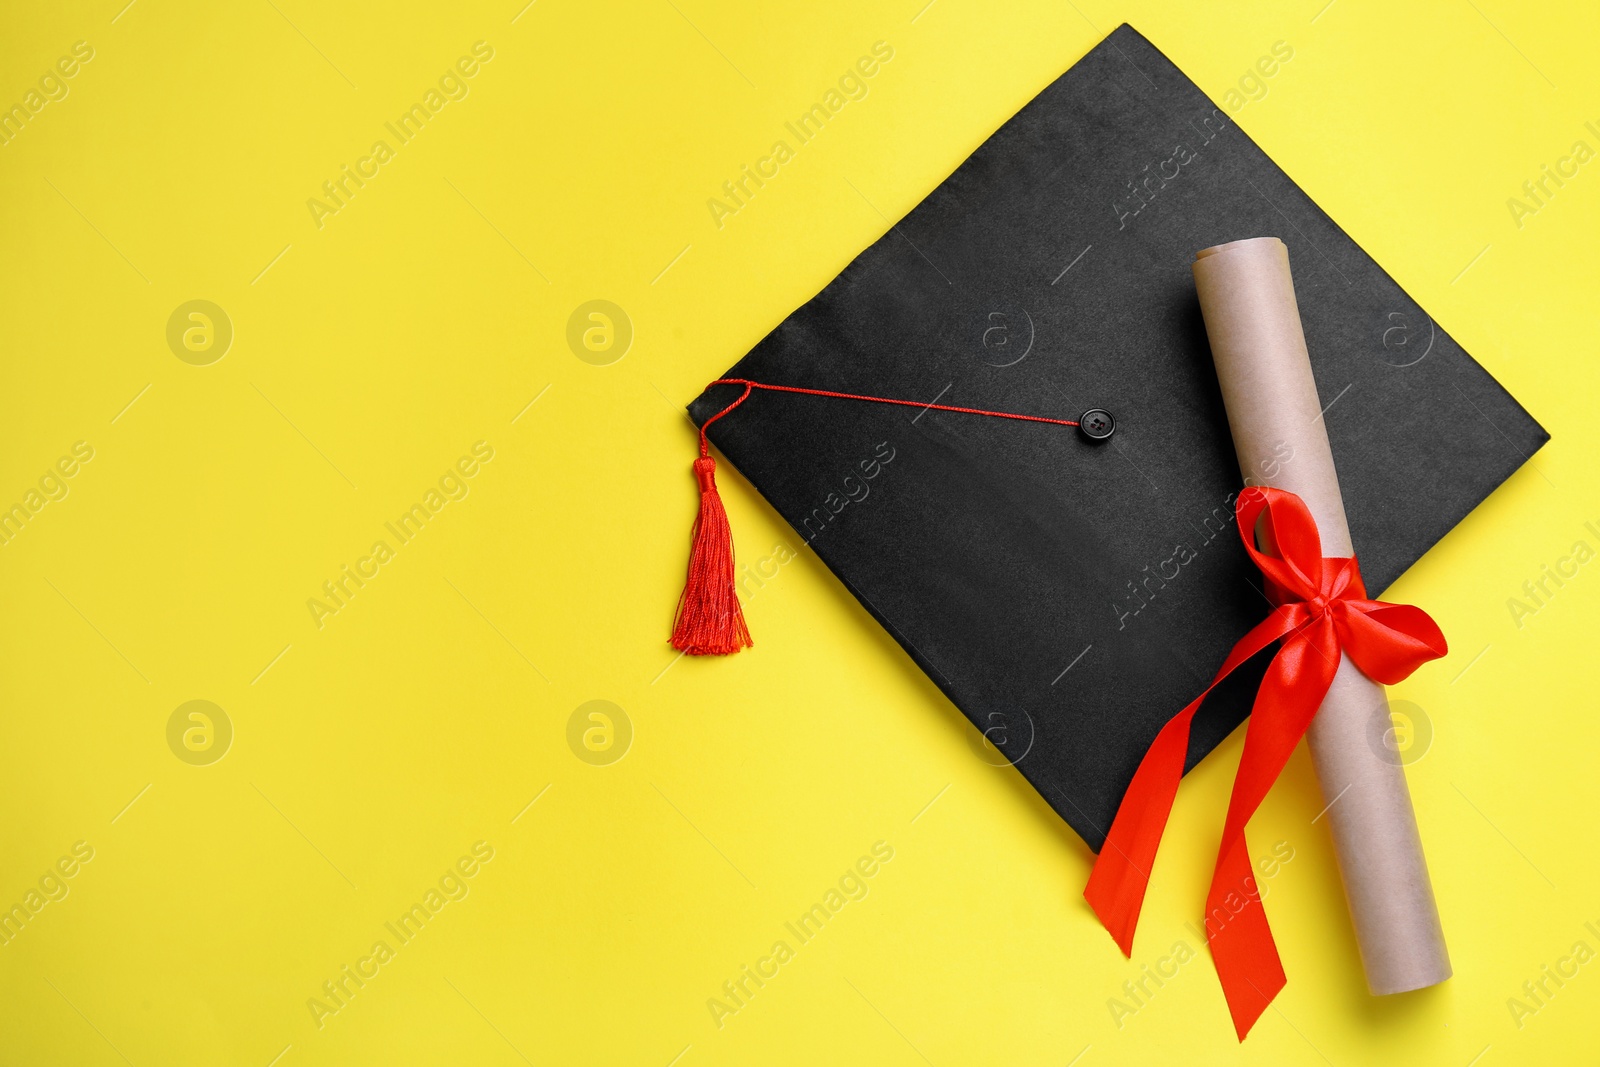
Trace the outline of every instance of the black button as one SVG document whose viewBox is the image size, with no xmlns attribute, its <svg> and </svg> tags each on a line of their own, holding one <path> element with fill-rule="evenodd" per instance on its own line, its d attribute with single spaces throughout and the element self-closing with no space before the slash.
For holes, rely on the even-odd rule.
<svg viewBox="0 0 1600 1067">
<path fill-rule="evenodd" d="M 1112 414 L 1104 409 L 1090 409 L 1081 415 L 1079 421 L 1080 432 L 1091 441 L 1102 441 L 1111 437 L 1116 426 Z"/>
</svg>

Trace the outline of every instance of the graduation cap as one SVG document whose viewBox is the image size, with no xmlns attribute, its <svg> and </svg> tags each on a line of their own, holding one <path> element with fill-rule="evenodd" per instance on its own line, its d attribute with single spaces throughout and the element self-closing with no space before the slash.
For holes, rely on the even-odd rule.
<svg viewBox="0 0 1600 1067">
<path fill-rule="evenodd" d="M 1092 848 L 1098 851 L 1136 768 L 1156 734 L 1205 684 L 1234 641 L 1269 609 L 1232 522 L 1241 480 L 1189 267 L 1194 251 L 1243 236 L 1276 235 L 1293 251 L 1295 292 L 1366 587 L 1377 596 L 1547 440 L 1549 435 L 1238 127 L 1144 38 L 1124 24 L 1023 108 L 917 206 L 689 406 L 702 431 L 702 508 L 673 644 L 692 653 L 733 652 L 751 643 L 733 585 L 732 538 L 716 492 L 711 443 L 749 480 L 927 674 Z M 1247 714 L 1264 659 L 1214 692 L 1192 727 L 1185 770 L 1221 742 Z M 1294 462 L 1291 448 L 1262 466 Z"/>
</svg>

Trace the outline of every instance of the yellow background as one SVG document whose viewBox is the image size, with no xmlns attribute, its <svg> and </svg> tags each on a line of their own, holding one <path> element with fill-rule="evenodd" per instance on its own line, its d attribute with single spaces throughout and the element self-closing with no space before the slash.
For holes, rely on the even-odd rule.
<svg viewBox="0 0 1600 1067">
<path fill-rule="evenodd" d="M 0 20 L 0 104 L 19 100 L 80 39 L 95 55 L 0 153 L 0 506 L 20 501 L 78 440 L 95 454 L 0 552 L 0 906 L 20 901 L 78 840 L 95 854 L 0 952 L 0 1059 L 9 1064 L 736 1064 L 1473 1063 L 1594 1062 L 1600 963 L 1590 963 L 1519 1026 L 1506 1002 L 1600 927 L 1595 704 L 1600 564 L 1590 564 L 1518 627 L 1506 603 L 1600 525 L 1594 347 L 1600 164 L 1592 163 L 1519 228 L 1505 202 L 1600 122 L 1593 5 L 1345 0 L 1271 4 L 895 2 L 756 6 L 708 0 L 344 5 L 106 0 L 8 6 Z M 1210 960 L 1192 934 L 1239 745 L 1235 737 L 1185 781 L 1131 962 L 1122 959 L 1079 898 L 1091 855 L 1013 771 L 977 759 L 965 722 L 737 474 L 721 480 L 743 561 L 799 550 L 747 605 L 757 648 L 728 660 L 677 659 L 665 643 L 695 505 L 684 403 L 925 195 L 993 130 L 1120 22 L 1131 21 L 1218 102 L 1280 40 L 1295 54 L 1233 117 L 1552 431 L 1555 440 L 1389 592 L 1434 614 L 1454 651 L 1395 691 L 1432 723 L 1432 745 L 1409 771 L 1457 975 L 1440 988 L 1379 1001 L 1366 994 L 1309 762 L 1300 752 L 1250 828 L 1254 853 L 1293 847 L 1267 898 L 1291 980 L 1243 1048 L 1236 1045 Z M 704 203 L 880 39 L 895 55 L 832 124 L 719 230 Z M 305 605 L 481 439 L 494 460 L 320 630 Z M 305 204 L 481 39 L 495 54 L 423 131 L 319 229 Z M 895 851 L 854 900 L 719 1029 L 706 1006 L 878 840 Z M 495 850 L 454 900 L 320 1028 L 307 1004 L 479 840 Z M 624 307 L 635 337 L 620 361 L 595 367 L 567 348 L 567 317 L 591 298 Z M 194 367 L 167 347 L 168 316 L 194 298 L 224 308 L 235 337 L 220 361 Z M 634 733 L 624 759 L 594 767 L 568 747 L 568 718 L 595 698 L 622 707 Z M 235 734 L 222 760 L 185 764 L 166 740 L 173 709 L 198 698 L 221 707 Z M 1182 939 L 1199 954 L 1119 1027 L 1107 1002 Z"/>
</svg>

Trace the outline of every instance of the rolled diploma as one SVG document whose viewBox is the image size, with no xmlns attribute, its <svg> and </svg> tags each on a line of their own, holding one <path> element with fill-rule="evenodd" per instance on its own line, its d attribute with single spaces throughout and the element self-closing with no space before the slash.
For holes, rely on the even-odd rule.
<svg viewBox="0 0 1600 1067">
<path fill-rule="evenodd" d="M 1317 523 L 1325 557 L 1350 556 L 1353 548 L 1294 293 L 1286 246 L 1274 236 L 1231 242 L 1198 252 L 1192 269 L 1241 470 L 1249 484 L 1268 484 L 1300 495 Z M 1307 735 L 1369 988 L 1377 996 L 1439 984 L 1452 973 L 1402 765 L 1397 758 L 1382 756 L 1369 741 L 1373 715 L 1389 716 L 1385 691 L 1344 657 Z"/>
</svg>

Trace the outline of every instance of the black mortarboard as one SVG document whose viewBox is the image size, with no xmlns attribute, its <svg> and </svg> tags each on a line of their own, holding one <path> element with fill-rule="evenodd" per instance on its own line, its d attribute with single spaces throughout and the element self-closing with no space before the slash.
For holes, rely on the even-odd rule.
<svg viewBox="0 0 1600 1067">
<path fill-rule="evenodd" d="M 1209 99 L 1136 31 L 1124 24 L 1020 111 L 914 209 L 727 373 L 751 381 L 1077 420 L 1086 409 L 1107 409 L 1117 420 L 1113 437 L 1097 443 L 1068 427 L 760 390 L 710 428 L 709 437 L 971 721 L 988 735 L 1061 816 L 1097 851 L 1150 739 L 1205 684 L 1232 644 L 1269 609 L 1233 526 L 1233 497 L 1242 486 L 1190 273 L 1194 251 L 1244 236 L 1278 235 L 1292 251 L 1295 287 L 1354 541 L 1368 588 L 1377 596 L 1549 438 L 1539 425 Z M 1211 701 L 1192 733 L 1190 767 L 1242 721 L 1258 678 L 1245 671 Z M 725 408 L 743 387 L 715 385 L 689 407 L 698 424 Z"/>
</svg>

